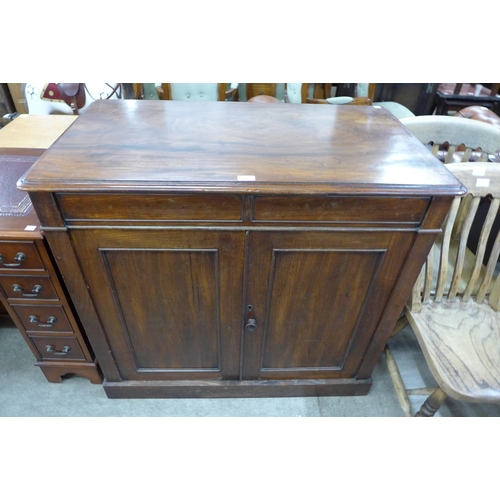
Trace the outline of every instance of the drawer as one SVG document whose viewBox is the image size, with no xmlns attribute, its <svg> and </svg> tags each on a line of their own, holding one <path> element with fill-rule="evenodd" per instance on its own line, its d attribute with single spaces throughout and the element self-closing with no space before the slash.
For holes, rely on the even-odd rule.
<svg viewBox="0 0 500 500">
<path fill-rule="evenodd" d="M 34 243 L 32 242 L 0 241 L 0 271 L 19 271 L 20 269 L 33 270 L 44 270 L 44 266 Z"/>
<path fill-rule="evenodd" d="M 255 196 L 253 202 L 252 221 L 300 222 L 379 223 L 407 223 L 416 224 L 421 221 L 429 203 L 430 198 L 387 198 L 365 197 L 338 197 L 334 196 L 320 197 L 296 196 L 292 197 L 276 196 Z"/>
<path fill-rule="evenodd" d="M 56 360 L 60 361 L 71 360 L 75 360 L 82 361 L 86 359 L 82 350 L 76 337 L 70 336 L 38 336 L 30 335 L 29 337 L 31 341 L 35 346 L 43 360 Z"/>
<path fill-rule="evenodd" d="M 72 333 L 73 331 L 62 305 L 36 305 L 28 304 L 24 305 L 18 304 L 13 304 L 12 307 L 16 313 L 27 332 L 42 332 L 46 333 L 57 332 L 65 332 Z"/>
<path fill-rule="evenodd" d="M 5 275 L 0 277 L 0 286 L 9 300 L 23 299 L 58 300 L 58 297 L 53 285 L 49 276 L 33 276 Z"/>
<path fill-rule="evenodd" d="M 237 195 L 208 195 L 122 194 L 90 195 L 82 194 L 58 194 L 58 201 L 65 220 L 115 220 L 152 221 L 242 221 L 243 209 L 242 197 Z"/>
</svg>

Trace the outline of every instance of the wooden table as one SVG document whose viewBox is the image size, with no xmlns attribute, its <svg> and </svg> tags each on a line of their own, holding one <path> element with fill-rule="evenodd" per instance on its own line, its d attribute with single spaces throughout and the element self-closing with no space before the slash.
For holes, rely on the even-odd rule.
<svg viewBox="0 0 500 500">
<path fill-rule="evenodd" d="M 77 117 L 22 115 L 0 130 L 0 176 L 2 188 L 0 195 L 0 304 L 11 317 L 37 359 L 36 363 L 50 382 L 60 382 L 63 375 L 73 373 L 88 377 L 94 384 L 102 381 L 95 362 L 95 358 L 68 297 L 40 228 L 40 223 L 27 194 L 16 189 L 16 182 Z"/>
<path fill-rule="evenodd" d="M 77 116 L 69 115 L 35 115 L 21 114 L 14 120 L 0 130 L 0 148 L 16 148 L 45 149 L 49 148 L 66 129 L 73 123 Z"/>
<path fill-rule="evenodd" d="M 51 248 L 105 376 L 104 387 L 108 397 L 239 397 L 367 394 L 372 373 L 454 197 L 464 192 L 463 187 L 391 113 L 371 107 L 329 106 L 226 102 L 136 101 L 96 101 L 48 151 L 20 183 L 33 200 Z"/>
</svg>

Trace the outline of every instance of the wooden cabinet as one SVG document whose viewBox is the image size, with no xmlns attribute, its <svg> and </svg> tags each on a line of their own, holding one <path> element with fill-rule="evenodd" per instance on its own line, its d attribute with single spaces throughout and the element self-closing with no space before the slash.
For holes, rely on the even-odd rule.
<svg viewBox="0 0 500 500">
<path fill-rule="evenodd" d="M 277 104 L 149 102 L 108 102 L 95 103 L 37 163 L 20 184 L 32 197 L 52 250 L 105 375 L 104 388 L 109 397 L 229 397 L 366 394 L 371 384 L 371 375 L 454 195 L 464 192 L 460 183 L 390 114 L 380 109 Z"/>
</svg>

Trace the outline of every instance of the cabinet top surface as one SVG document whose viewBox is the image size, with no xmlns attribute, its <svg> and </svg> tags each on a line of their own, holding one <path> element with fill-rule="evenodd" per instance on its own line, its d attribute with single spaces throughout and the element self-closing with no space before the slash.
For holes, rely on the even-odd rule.
<svg viewBox="0 0 500 500">
<path fill-rule="evenodd" d="M 400 122 L 384 109 L 365 106 L 347 106 L 267 104 L 236 102 L 203 102 L 114 100 L 94 102 L 44 154 L 18 184 L 21 189 L 36 191 L 70 191 L 145 190 L 208 191 L 253 193 L 264 192 L 288 193 L 403 194 L 456 195 L 464 192 L 463 186 Z"/>
</svg>

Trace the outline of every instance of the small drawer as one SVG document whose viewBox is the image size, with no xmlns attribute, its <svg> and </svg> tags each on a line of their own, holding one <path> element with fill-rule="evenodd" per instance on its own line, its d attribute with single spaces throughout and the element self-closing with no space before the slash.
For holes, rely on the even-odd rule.
<svg viewBox="0 0 500 500">
<path fill-rule="evenodd" d="M 17 271 L 26 269 L 27 270 L 44 270 L 43 263 L 33 242 L 0 241 L 0 271 Z"/>
<path fill-rule="evenodd" d="M 253 221 L 294 222 L 320 222 L 343 223 L 387 223 L 416 224 L 421 221 L 429 203 L 430 198 L 387 198 L 365 197 L 341 197 L 333 196 L 319 197 L 297 196 L 290 197 L 276 196 L 255 196 L 253 202 Z"/>
<path fill-rule="evenodd" d="M 50 305 L 46 306 L 42 305 L 22 304 L 13 304 L 12 306 L 24 327 L 27 332 L 43 332 L 48 334 L 52 332 L 62 332 L 73 333 L 72 328 L 62 306 L 58 305 Z"/>
<path fill-rule="evenodd" d="M 59 194 L 58 199 L 64 218 L 68 221 L 87 220 L 140 221 L 208 221 L 235 222 L 242 221 L 243 205 L 241 195 L 184 195 L 174 194 L 170 195 L 160 194 L 113 194 L 99 195 Z"/>
<path fill-rule="evenodd" d="M 0 286 L 9 300 L 25 299 L 34 300 L 57 300 L 59 299 L 49 276 L 33 276 L 5 275 L 0 277 Z"/>
<path fill-rule="evenodd" d="M 82 361 L 86 359 L 82 350 L 76 337 L 64 336 L 38 336 L 30 335 L 29 338 L 40 354 L 41 359 L 46 360 L 56 360 L 60 361 L 71 360 L 75 360 Z"/>
</svg>

